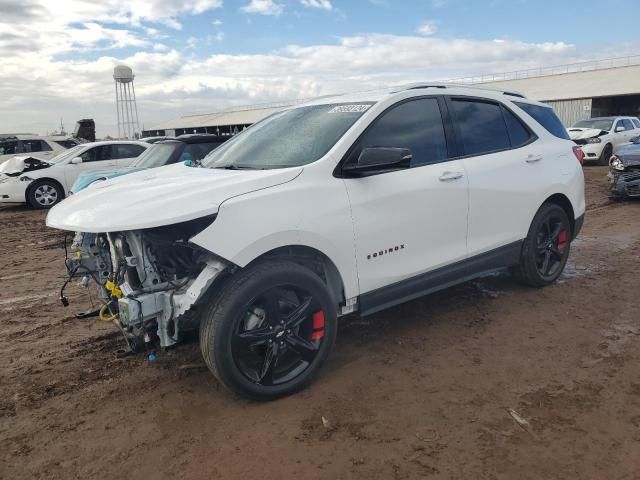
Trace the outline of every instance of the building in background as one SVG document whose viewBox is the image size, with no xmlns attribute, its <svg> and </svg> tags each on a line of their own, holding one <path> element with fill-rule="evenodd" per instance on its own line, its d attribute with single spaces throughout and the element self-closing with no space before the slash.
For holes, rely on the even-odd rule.
<svg viewBox="0 0 640 480">
<path fill-rule="evenodd" d="M 549 103 L 566 126 L 570 126 L 579 120 L 603 116 L 640 116 L 640 55 L 634 56 L 608 59 L 506 73 L 456 79 L 451 82 L 479 85 L 485 85 L 492 88 L 516 90 L 533 99 Z"/>
<path fill-rule="evenodd" d="M 134 75 L 131 68 L 125 65 L 119 65 L 114 68 L 113 76 L 115 85 L 118 134 L 118 138 L 135 139 L 140 137 L 139 119 L 134 86 Z"/>
<path fill-rule="evenodd" d="M 638 56 L 617 58 L 497 74 L 485 75 L 445 80 L 444 83 L 457 83 L 499 89 L 519 91 L 529 98 L 549 103 L 567 128 L 579 120 L 600 116 L 640 116 L 640 55 Z M 186 133 L 210 133 L 222 136 L 232 136 L 252 124 L 274 113 L 304 101 L 300 100 L 276 104 L 247 106 L 210 113 L 191 114 L 157 124 L 142 132 L 143 136 L 174 136 Z"/>
</svg>

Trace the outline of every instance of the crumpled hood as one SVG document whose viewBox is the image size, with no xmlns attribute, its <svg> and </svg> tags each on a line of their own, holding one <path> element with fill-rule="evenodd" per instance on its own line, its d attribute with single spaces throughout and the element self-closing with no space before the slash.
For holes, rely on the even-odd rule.
<svg viewBox="0 0 640 480">
<path fill-rule="evenodd" d="M 585 139 L 600 136 L 603 132 L 608 133 L 600 129 L 584 128 L 571 128 L 567 130 L 569 135 L 572 140 Z"/>
<path fill-rule="evenodd" d="M 47 226 L 63 230 L 97 233 L 134 230 L 174 224 L 217 213 L 219 205 L 229 198 L 289 182 L 297 177 L 304 168 L 300 167 L 268 170 L 230 170 L 188 167 L 181 163 L 173 165 L 146 170 L 108 180 L 67 198 L 49 211 L 46 222 Z"/>
<path fill-rule="evenodd" d="M 11 158 L 0 164 L 0 175 L 3 174 L 11 176 L 14 176 L 27 171 L 38 169 L 47 168 L 51 166 L 51 164 L 45 161 L 29 155 L 20 155 Z"/>
<path fill-rule="evenodd" d="M 630 144 L 620 149 L 616 155 L 623 163 L 627 167 L 635 167 L 640 166 L 640 144 Z"/>
</svg>

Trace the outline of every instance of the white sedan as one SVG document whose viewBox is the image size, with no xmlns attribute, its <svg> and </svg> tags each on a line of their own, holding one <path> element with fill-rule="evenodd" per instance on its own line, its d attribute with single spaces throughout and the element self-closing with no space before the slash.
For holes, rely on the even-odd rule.
<svg viewBox="0 0 640 480">
<path fill-rule="evenodd" d="M 66 193 L 79 175 L 88 171 L 128 167 L 134 159 L 152 145 L 138 141 L 102 141 L 82 144 L 72 148 L 49 160 L 42 160 L 28 156 L 17 156 L 0 165 L 0 203 L 26 203 L 35 208 L 50 208 L 65 198 Z"/>
</svg>

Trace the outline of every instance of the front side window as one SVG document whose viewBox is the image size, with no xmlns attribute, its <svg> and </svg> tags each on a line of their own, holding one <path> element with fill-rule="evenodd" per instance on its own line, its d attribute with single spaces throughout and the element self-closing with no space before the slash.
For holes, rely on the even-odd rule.
<svg viewBox="0 0 640 480">
<path fill-rule="evenodd" d="M 282 168 L 306 165 L 323 157 L 348 130 L 371 106 L 372 102 L 315 105 L 290 109 L 270 116 L 235 136 L 206 156 L 203 161 L 203 166 L 211 168 L 246 169 L 267 169 Z"/>
<path fill-rule="evenodd" d="M 569 136 L 564 126 L 551 107 L 547 107 L 521 102 L 514 102 L 517 106 L 523 110 L 551 134 L 559 138 L 569 140 Z"/>
<path fill-rule="evenodd" d="M 452 103 L 457 125 L 463 148 L 464 155 L 478 155 L 511 148 L 511 143 L 506 124 L 499 104 L 481 101 L 462 99 L 453 99 Z"/>
<path fill-rule="evenodd" d="M 447 145 L 443 123 L 438 101 L 433 98 L 423 98 L 405 102 L 393 107 L 376 120 L 363 136 L 357 146 L 350 154 L 348 162 L 356 162 L 360 154 L 364 148 L 379 147 L 406 148 L 410 150 L 412 155 L 411 166 L 417 166 L 441 161 L 448 157 Z"/>
<path fill-rule="evenodd" d="M 81 155 L 83 162 L 104 161 L 112 159 L 112 145 L 104 145 L 92 148 L 88 150 Z"/>
<path fill-rule="evenodd" d="M 636 119 L 632 119 L 632 122 L 635 128 L 640 128 L 640 120 Z"/>
<path fill-rule="evenodd" d="M 629 131 L 634 129 L 634 127 L 632 123 L 629 119 L 624 119 L 620 122 L 622 122 L 622 126 L 624 127 L 626 131 Z"/>
</svg>

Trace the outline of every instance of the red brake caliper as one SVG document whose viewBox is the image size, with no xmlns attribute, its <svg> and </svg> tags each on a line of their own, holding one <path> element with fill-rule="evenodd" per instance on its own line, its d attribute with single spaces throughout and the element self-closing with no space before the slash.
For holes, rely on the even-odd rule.
<svg viewBox="0 0 640 480">
<path fill-rule="evenodd" d="M 566 229 L 560 232 L 557 239 L 557 248 L 561 250 L 565 248 L 567 248 L 566 247 L 568 243 L 568 234 Z"/>
<path fill-rule="evenodd" d="M 321 309 L 321 311 L 315 312 L 312 317 L 313 323 L 313 330 L 311 340 L 314 341 L 321 339 L 324 335 L 324 331 L 325 319 L 324 313 Z"/>
</svg>

